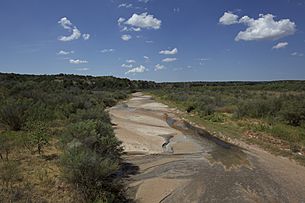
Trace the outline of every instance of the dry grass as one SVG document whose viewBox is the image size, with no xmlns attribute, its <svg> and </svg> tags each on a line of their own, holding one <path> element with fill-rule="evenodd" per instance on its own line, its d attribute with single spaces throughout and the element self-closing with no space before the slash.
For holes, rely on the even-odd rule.
<svg viewBox="0 0 305 203">
<path fill-rule="evenodd" d="M 18 163 L 16 167 L 19 172 L 18 178 L 10 181 L 10 185 L 9 186 L 1 182 L 0 187 L 0 202 L 74 202 L 75 195 L 73 194 L 73 190 L 61 180 L 60 175 L 59 161 L 58 158 L 61 152 L 56 146 L 57 140 L 53 138 L 48 146 L 44 149 L 44 153 L 42 155 L 32 154 L 29 150 L 21 148 L 11 153 L 9 158 L 10 162 Z M 8 162 L 3 160 L 0 163 L 0 169 Z M 0 171 L 0 176 L 3 176 L 4 170 Z M 11 176 L 17 176 L 16 173 Z"/>
</svg>

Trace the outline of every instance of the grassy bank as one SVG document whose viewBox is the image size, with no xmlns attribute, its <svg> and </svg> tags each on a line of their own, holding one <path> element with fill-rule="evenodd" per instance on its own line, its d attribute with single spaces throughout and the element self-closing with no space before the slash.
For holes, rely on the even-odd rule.
<svg viewBox="0 0 305 203">
<path fill-rule="evenodd" d="M 235 139 L 243 141 L 251 144 L 255 144 L 275 154 L 292 158 L 299 161 L 300 163 L 305 164 L 305 127 L 304 123 L 305 115 L 305 98 L 304 90 L 299 88 L 296 84 L 273 84 L 261 85 L 263 84 L 250 85 L 242 84 L 237 86 L 225 84 L 217 84 L 192 87 L 180 87 L 182 86 L 176 87 L 163 85 L 163 88 L 156 90 L 150 90 L 148 93 L 152 95 L 159 101 L 179 109 L 182 117 L 205 128 L 216 136 L 231 142 Z"/>
<path fill-rule="evenodd" d="M 122 162 L 121 158 L 122 152 L 121 144 L 115 137 L 110 119 L 105 109 L 114 105 L 119 101 L 127 98 L 129 94 L 136 89 L 145 87 L 149 82 L 132 81 L 110 77 L 91 77 L 68 75 L 42 76 L 6 74 L 0 74 L 0 202 L 123 202 L 127 201 L 124 192 L 124 186 L 118 174 L 121 169 Z"/>
</svg>

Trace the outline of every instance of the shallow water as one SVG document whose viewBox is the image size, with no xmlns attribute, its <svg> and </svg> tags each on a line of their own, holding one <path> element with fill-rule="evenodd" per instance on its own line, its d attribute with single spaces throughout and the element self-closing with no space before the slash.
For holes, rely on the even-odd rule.
<svg viewBox="0 0 305 203">
<path fill-rule="evenodd" d="M 203 147 L 204 152 L 206 152 L 205 156 L 206 156 L 208 160 L 212 163 L 216 163 L 216 162 L 220 163 L 227 169 L 234 168 L 238 167 L 242 165 L 249 165 L 249 160 L 248 162 L 247 156 L 240 147 L 233 145 L 222 140 L 212 135 L 206 131 L 200 128 L 193 126 L 189 123 L 185 121 L 178 121 L 166 115 L 166 121 L 170 127 L 172 127 L 184 133 L 188 136 L 194 137 L 200 140 L 200 143 Z"/>
</svg>

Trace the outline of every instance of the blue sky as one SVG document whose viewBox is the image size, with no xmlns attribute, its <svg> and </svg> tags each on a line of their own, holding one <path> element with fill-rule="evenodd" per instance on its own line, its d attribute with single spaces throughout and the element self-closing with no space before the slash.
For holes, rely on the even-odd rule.
<svg viewBox="0 0 305 203">
<path fill-rule="evenodd" d="M 68 73 L 86 75 L 111 75 L 119 77 L 160 81 L 193 81 L 262 80 L 305 79 L 305 0 L 257 0 L 253 1 L 235 0 L 122 0 L 51 0 L 47 1 L 35 0 L 1 0 L 0 7 L 0 72 L 6 72 L 44 74 Z"/>
</svg>

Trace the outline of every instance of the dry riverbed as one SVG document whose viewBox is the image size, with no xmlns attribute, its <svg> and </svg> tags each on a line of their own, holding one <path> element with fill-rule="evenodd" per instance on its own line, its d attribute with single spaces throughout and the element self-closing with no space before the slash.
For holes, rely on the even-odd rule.
<svg viewBox="0 0 305 203">
<path fill-rule="evenodd" d="M 124 178 L 128 186 L 128 195 L 137 202 L 305 202 L 305 168 L 285 158 L 274 156 L 256 147 L 247 145 L 243 143 L 239 146 L 232 145 L 214 137 L 202 129 L 190 125 L 176 116 L 175 110 L 155 101 L 149 96 L 136 92 L 129 100 L 117 105 L 109 110 L 115 129 L 116 136 L 122 141 L 126 154 L 125 158 L 126 170 L 133 173 Z"/>
</svg>

